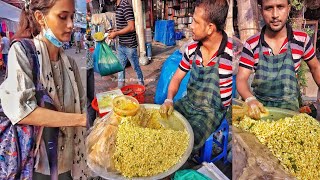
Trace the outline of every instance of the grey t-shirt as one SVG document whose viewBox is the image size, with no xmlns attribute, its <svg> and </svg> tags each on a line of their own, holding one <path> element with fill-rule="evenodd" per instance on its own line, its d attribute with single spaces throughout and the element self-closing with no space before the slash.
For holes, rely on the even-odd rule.
<svg viewBox="0 0 320 180">
<path fill-rule="evenodd" d="M 8 54 L 10 46 L 10 42 L 8 38 L 7 37 L 3 37 L 1 38 L 1 42 L 2 52 L 0 53 L 4 54 Z"/>
</svg>

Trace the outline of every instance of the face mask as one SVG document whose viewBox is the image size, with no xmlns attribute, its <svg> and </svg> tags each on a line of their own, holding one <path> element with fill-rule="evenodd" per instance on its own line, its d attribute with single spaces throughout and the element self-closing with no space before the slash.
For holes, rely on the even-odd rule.
<svg viewBox="0 0 320 180">
<path fill-rule="evenodd" d="M 53 33 L 51 29 L 47 26 L 46 20 L 45 19 L 45 24 L 47 28 L 46 30 L 44 27 L 43 31 L 44 37 L 50 41 L 53 45 L 57 47 L 60 47 L 64 44 L 60 41 L 59 41 Z"/>
</svg>

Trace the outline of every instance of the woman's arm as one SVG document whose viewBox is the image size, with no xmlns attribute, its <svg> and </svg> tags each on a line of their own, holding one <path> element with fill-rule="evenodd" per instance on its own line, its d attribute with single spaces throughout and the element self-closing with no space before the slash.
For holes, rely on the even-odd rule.
<svg viewBox="0 0 320 180">
<path fill-rule="evenodd" d="M 19 124 L 23 124 L 39 126 L 54 127 L 59 127 L 78 126 L 86 126 L 86 115 L 84 114 L 67 113 L 55 111 L 47 109 L 41 107 L 37 107 L 37 108 L 24 118 L 17 123 Z"/>
<path fill-rule="evenodd" d="M 14 43 L 11 47 L 9 51 L 8 76 L 1 86 L 0 91 L 1 104 L 4 112 L 6 114 L 13 124 L 27 124 L 41 126 L 57 127 L 60 126 L 85 126 L 86 119 L 84 115 L 72 113 L 64 113 L 56 111 L 50 110 L 44 108 L 38 107 L 37 102 L 35 96 L 35 89 L 33 81 L 32 70 L 24 49 L 20 43 Z"/>
</svg>

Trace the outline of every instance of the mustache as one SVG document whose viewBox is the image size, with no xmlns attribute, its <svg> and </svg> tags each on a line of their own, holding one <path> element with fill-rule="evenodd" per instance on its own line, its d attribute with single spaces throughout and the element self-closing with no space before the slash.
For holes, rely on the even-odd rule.
<svg viewBox="0 0 320 180">
<path fill-rule="evenodd" d="M 270 22 L 273 23 L 281 22 L 281 20 L 277 19 L 273 20 Z"/>
</svg>

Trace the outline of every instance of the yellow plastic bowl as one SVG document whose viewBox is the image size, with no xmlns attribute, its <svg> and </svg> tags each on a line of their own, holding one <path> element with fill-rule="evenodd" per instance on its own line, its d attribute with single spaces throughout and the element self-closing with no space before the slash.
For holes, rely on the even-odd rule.
<svg viewBox="0 0 320 180">
<path fill-rule="evenodd" d="M 113 110 L 117 115 L 122 116 L 133 116 L 136 114 L 140 107 L 138 100 L 130 96 L 124 95 L 120 96 L 118 96 L 114 98 L 112 102 L 113 108 Z"/>
</svg>

